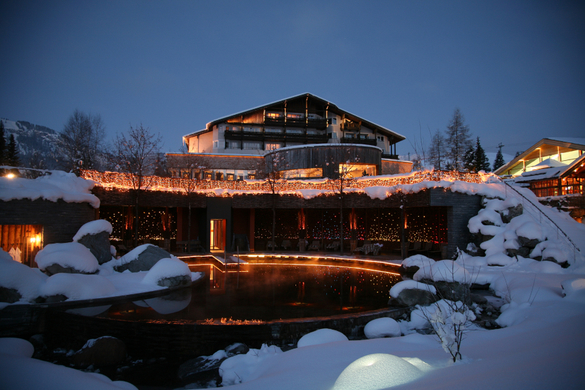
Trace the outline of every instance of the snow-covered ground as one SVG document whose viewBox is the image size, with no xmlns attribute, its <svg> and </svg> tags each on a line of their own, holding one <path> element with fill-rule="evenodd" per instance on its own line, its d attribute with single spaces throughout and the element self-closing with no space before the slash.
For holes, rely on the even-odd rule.
<svg viewBox="0 0 585 390">
<path fill-rule="evenodd" d="M 379 338 L 375 336 L 397 334 L 397 329 L 393 321 L 378 322 L 370 326 L 367 340 L 350 341 L 329 330 L 306 336 L 300 347 L 284 352 L 275 347 L 266 346 L 226 360 L 222 363 L 223 382 L 235 390 L 283 389 L 351 390 L 412 389 L 585 389 L 585 264 L 582 254 L 585 248 L 585 228 L 564 214 L 538 205 L 531 206 L 515 193 L 498 184 L 440 183 L 403 186 L 402 191 L 416 191 L 431 185 L 466 192 L 497 196 L 503 199 L 488 202 L 480 220 L 491 221 L 494 225 L 482 225 L 479 220 L 470 221 L 470 230 L 491 229 L 494 238 L 481 244 L 487 255 L 479 258 L 463 254 L 454 262 L 432 263 L 419 258 L 421 268 L 413 280 L 402 288 L 417 286 L 426 278 L 444 279 L 446 275 L 440 271 L 447 266 L 453 279 L 460 280 L 472 277 L 474 282 L 488 284 L 504 306 L 497 322 L 502 328 L 491 331 L 469 326 L 461 346 L 462 359 L 454 363 L 435 336 L 416 333 L 425 319 L 413 313 L 410 320 L 397 323 L 402 336 Z M 15 389 L 51 388 L 68 389 L 134 389 L 129 383 L 111 381 L 100 375 L 86 373 L 33 359 L 30 345 L 20 340 L 0 339 L 0 388 Z M 553 262 L 505 256 L 506 250 L 514 247 L 519 236 L 543 239 L 547 242 L 540 250 L 568 261 L 571 265 L 565 269 Z M 499 211 L 523 203 L 525 212 L 517 222 L 504 223 L 489 211 Z M 109 281 L 129 293 L 137 285 L 123 281 L 132 274 L 122 273 Z M 541 210 L 568 234 L 575 247 L 537 209 Z M 382 197 L 392 193 L 392 188 L 374 188 L 371 195 Z M 38 284 L 46 283 L 45 277 L 36 274 L 30 278 Z M 23 269 L 13 269 L 16 275 L 24 275 Z M 11 264 L 5 255 L 0 264 Z M 530 193 L 522 193 L 529 199 L 535 199 Z"/>
</svg>

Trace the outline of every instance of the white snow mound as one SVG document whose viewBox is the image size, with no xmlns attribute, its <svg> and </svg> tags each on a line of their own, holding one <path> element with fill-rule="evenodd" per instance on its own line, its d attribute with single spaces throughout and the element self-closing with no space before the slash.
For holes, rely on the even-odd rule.
<svg viewBox="0 0 585 390">
<path fill-rule="evenodd" d="M 332 329 L 324 328 L 325 329 L 320 329 L 305 335 L 298 340 L 297 347 L 303 347 L 322 344 L 341 341 L 348 341 L 348 338 L 342 333 L 338 331 Z"/>
</svg>

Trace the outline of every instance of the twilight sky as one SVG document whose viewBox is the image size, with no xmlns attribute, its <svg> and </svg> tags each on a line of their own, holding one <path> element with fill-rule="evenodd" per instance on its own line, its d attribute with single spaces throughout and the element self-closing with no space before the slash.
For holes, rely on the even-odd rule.
<svg viewBox="0 0 585 390">
<path fill-rule="evenodd" d="M 474 137 L 479 136 L 486 151 L 494 153 L 499 142 L 505 144 L 504 152 L 512 155 L 547 136 L 585 137 L 585 1 L 416 1 L 254 1 L 55 1 L 3 0 L 0 5 L 0 48 L 3 60 L 0 69 L 0 117 L 12 120 L 24 120 L 60 131 L 74 109 L 101 115 L 110 138 L 140 123 L 164 136 L 164 152 L 179 151 L 182 136 L 200 129 L 214 119 L 305 92 L 319 96 L 352 113 L 406 136 L 407 140 L 398 144 L 399 155 L 413 152 L 412 144 L 428 143 L 432 131 L 445 128 L 456 107 L 460 108 Z"/>
</svg>

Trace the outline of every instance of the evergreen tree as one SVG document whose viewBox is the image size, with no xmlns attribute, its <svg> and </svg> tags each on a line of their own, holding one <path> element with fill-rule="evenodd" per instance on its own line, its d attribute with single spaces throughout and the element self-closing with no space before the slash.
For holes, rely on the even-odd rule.
<svg viewBox="0 0 585 390">
<path fill-rule="evenodd" d="M 485 153 L 485 152 L 480 143 L 479 136 L 477 139 L 475 149 L 472 145 L 466 151 L 464 159 L 464 167 L 466 171 L 473 172 L 477 172 L 481 171 L 490 172 L 490 167 L 489 160 Z"/>
<path fill-rule="evenodd" d="M 505 165 L 505 163 L 502 152 L 502 148 L 504 145 L 500 143 L 498 146 L 499 149 L 498 150 L 493 166 L 493 171 L 497 171 L 496 170 L 504 165 Z"/>
<path fill-rule="evenodd" d="M 475 167 L 475 156 L 476 158 L 475 150 L 473 146 L 469 146 L 465 153 L 463 160 L 463 169 L 466 171 L 472 172 L 476 172 Z"/>
<path fill-rule="evenodd" d="M 475 171 L 477 172 L 481 171 L 490 172 L 490 166 L 489 159 L 486 154 L 480 143 L 480 139 L 478 136 L 475 151 L 475 155 L 474 159 L 475 165 Z"/>
<path fill-rule="evenodd" d="M 464 167 L 464 160 L 465 154 L 472 145 L 469 126 L 465 125 L 465 120 L 458 107 L 456 108 L 452 118 L 447 127 L 446 133 L 447 151 L 447 157 L 449 160 L 449 165 L 453 167 L 454 170 L 462 170 Z"/>
<path fill-rule="evenodd" d="M 434 134 L 431 140 L 428 153 L 429 158 L 429 162 L 433 165 L 434 169 L 440 170 L 446 168 L 445 162 L 446 158 L 446 140 L 444 136 L 441 131 L 437 130 Z"/>
<path fill-rule="evenodd" d="M 19 154 L 16 142 L 13 134 L 11 134 L 9 138 L 9 141 L 7 149 L 7 155 L 6 160 L 7 164 L 14 167 L 18 167 L 20 164 Z"/>
<path fill-rule="evenodd" d="M 5 165 L 6 163 L 6 142 L 4 128 L 3 122 L 4 121 L 0 120 L 0 165 Z"/>
</svg>

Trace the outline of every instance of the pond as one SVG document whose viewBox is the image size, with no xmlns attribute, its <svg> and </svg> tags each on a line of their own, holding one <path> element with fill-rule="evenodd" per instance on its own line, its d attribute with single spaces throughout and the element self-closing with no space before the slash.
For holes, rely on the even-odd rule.
<svg viewBox="0 0 585 390">
<path fill-rule="evenodd" d="M 205 281 L 194 285 L 192 289 L 177 291 L 167 296 L 117 304 L 113 305 L 98 317 L 134 321 L 155 321 L 179 323 L 218 324 L 256 323 L 314 317 L 325 317 L 369 311 L 388 307 L 389 289 L 400 280 L 400 276 L 386 270 L 367 269 L 356 263 L 352 266 L 327 264 L 248 263 L 244 265 L 225 267 L 215 264 L 204 264 L 190 263 L 191 271 L 205 273 Z"/>
</svg>

